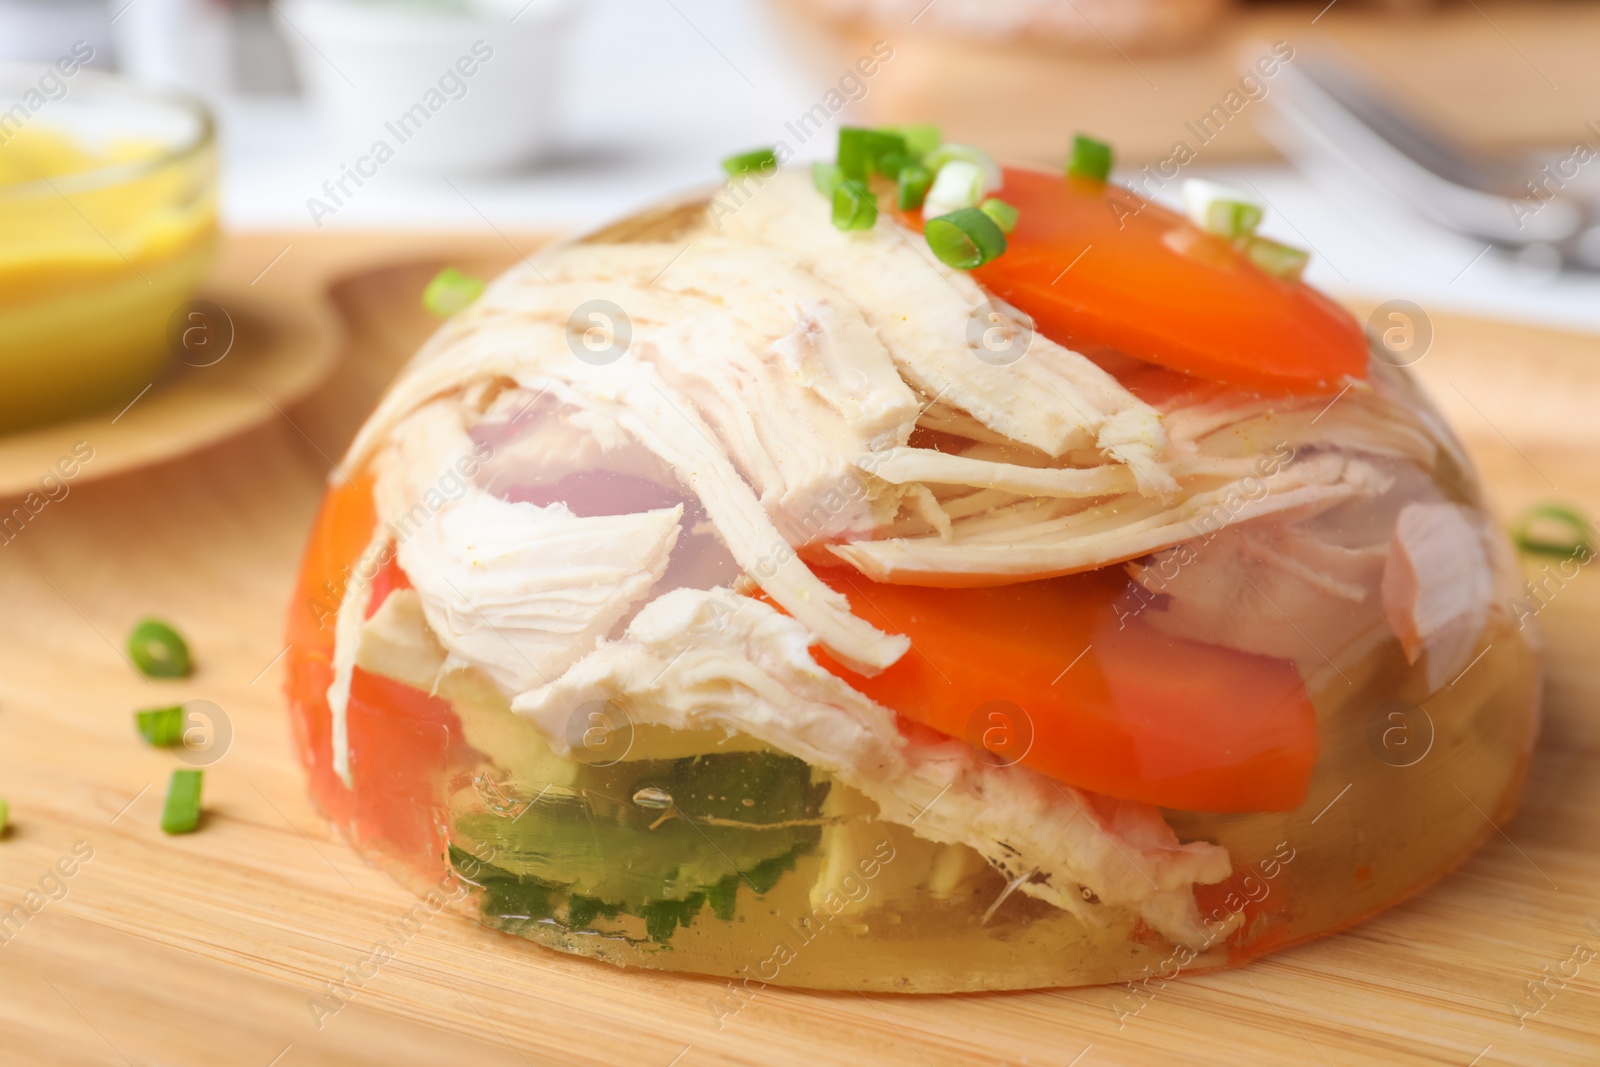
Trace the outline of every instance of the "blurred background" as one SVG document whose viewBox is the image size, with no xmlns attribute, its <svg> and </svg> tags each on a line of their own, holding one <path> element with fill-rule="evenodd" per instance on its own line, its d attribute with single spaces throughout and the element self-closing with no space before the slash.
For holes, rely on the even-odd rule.
<svg viewBox="0 0 1600 1067">
<path fill-rule="evenodd" d="M 164 314 L 191 289 L 217 231 L 466 231 L 552 235 L 593 225 L 662 195 L 717 179 L 723 155 L 781 141 L 801 160 L 831 156 L 838 123 L 938 122 L 949 139 L 981 143 L 1002 158 L 1058 166 L 1073 131 L 1086 130 L 1117 147 L 1116 177 L 1154 199 L 1176 203 L 1182 178 L 1212 176 L 1252 190 L 1268 207 L 1267 234 L 1313 250 L 1310 281 L 1340 294 L 1600 329 L 1600 109 L 1600 3 L 1584 0 L 1414 2 L 1162 0 L 0 0 L 0 272 L 36 279 L 59 229 L 84 243 L 67 269 L 81 282 L 84 256 L 131 282 L 124 263 L 164 295 L 147 306 Z M 0 323 L 15 354 L 41 336 L 60 346 L 63 317 L 139 315 L 139 308 L 102 294 L 45 320 L 37 304 Z M 158 146 L 169 166 L 159 182 L 113 192 L 87 173 L 106 164 L 147 166 Z M 106 354 L 85 353 L 82 366 L 106 387 L 101 407 L 150 376 L 149 365 L 109 375 Z M 0 421 L 53 410 L 49 395 L 20 390 Z"/>
</svg>

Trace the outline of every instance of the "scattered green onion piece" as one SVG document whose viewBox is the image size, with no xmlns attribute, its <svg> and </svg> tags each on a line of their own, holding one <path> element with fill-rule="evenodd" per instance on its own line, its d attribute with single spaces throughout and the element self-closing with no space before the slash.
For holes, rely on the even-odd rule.
<svg viewBox="0 0 1600 1067">
<path fill-rule="evenodd" d="M 897 193 L 898 208 L 903 211 L 913 211 L 921 208 L 933 181 L 933 173 L 927 168 L 919 164 L 911 164 L 902 168 L 899 174 Z"/>
<path fill-rule="evenodd" d="M 0 834 L 3 834 L 9 824 L 9 802 L 0 798 Z"/>
<path fill-rule="evenodd" d="M 767 147 L 725 157 L 722 161 L 723 170 L 732 178 L 751 173 L 770 173 L 779 168 L 774 149 Z"/>
<path fill-rule="evenodd" d="M 915 163 L 914 159 L 906 154 L 896 151 L 889 151 L 878 158 L 876 166 L 877 172 L 892 180 L 897 180 L 902 169 Z"/>
<path fill-rule="evenodd" d="M 1259 236 L 1252 236 L 1242 241 L 1242 250 L 1248 259 L 1265 272 L 1283 281 L 1294 282 L 1299 281 L 1309 261 L 1309 252 Z"/>
<path fill-rule="evenodd" d="M 1110 144 L 1078 133 L 1074 139 L 1066 171 L 1070 176 L 1104 182 L 1109 178 L 1113 162 L 1113 151 Z"/>
<path fill-rule="evenodd" d="M 179 769 L 173 771 L 166 796 L 160 826 L 163 832 L 172 835 L 190 833 L 198 827 L 200 813 L 203 772 L 197 769 Z"/>
<path fill-rule="evenodd" d="M 998 224 L 986 214 L 976 208 L 964 208 L 948 214 L 936 217 L 925 222 L 924 232 L 930 248 L 941 261 L 957 269 L 971 270 L 990 262 L 1006 250 L 1006 238 Z"/>
<path fill-rule="evenodd" d="M 979 206 L 979 210 L 991 218 L 1005 234 L 1010 234 L 1014 230 L 1020 215 L 1018 209 L 1002 200 L 992 197 L 983 201 Z"/>
<path fill-rule="evenodd" d="M 812 175 L 814 184 L 818 191 L 825 196 L 831 197 L 835 188 L 842 178 L 842 173 L 839 167 L 835 164 L 824 162 L 814 162 L 812 166 Z"/>
<path fill-rule="evenodd" d="M 189 650 L 182 637 L 168 624 L 153 618 L 146 618 L 138 623 L 130 633 L 127 642 L 128 653 L 136 668 L 146 677 L 159 678 L 184 678 L 192 671 Z"/>
<path fill-rule="evenodd" d="M 947 164 L 958 161 L 971 164 L 979 168 L 983 175 L 984 184 L 982 192 L 987 192 L 1001 187 L 1003 180 L 1001 169 L 993 157 L 980 148 L 956 143 L 947 143 L 940 146 L 924 158 L 923 163 L 937 175 Z"/>
<path fill-rule="evenodd" d="M 1245 201 L 1217 201 L 1208 206 L 1203 227 L 1209 232 L 1222 236 L 1235 238 L 1252 235 L 1262 220 L 1263 212 L 1259 206 Z"/>
<path fill-rule="evenodd" d="M 451 317 L 468 306 L 481 295 L 485 287 L 484 280 L 466 275 L 454 267 L 446 267 L 431 279 L 424 291 L 422 301 L 425 308 L 433 314 L 442 317 Z"/>
<path fill-rule="evenodd" d="M 1182 195 L 1189 218 L 1204 231 L 1230 239 L 1248 237 L 1254 234 L 1263 217 L 1263 209 L 1243 192 L 1227 185 L 1202 179 L 1186 179 L 1182 187 Z"/>
<path fill-rule="evenodd" d="M 846 178 L 863 181 L 872 173 L 883 173 L 882 162 L 884 156 L 894 154 L 904 157 L 908 154 L 904 139 L 897 134 L 877 130 L 854 127 L 841 127 L 839 134 L 837 163 Z"/>
<path fill-rule="evenodd" d="M 175 747 L 183 744 L 183 738 L 185 721 L 182 705 L 140 711 L 136 713 L 137 730 L 148 744 L 159 747 Z"/>
<path fill-rule="evenodd" d="M 952 160 L 939 169 L 925 200 L 923 212 L 925 218 L 946 215 L 964 208 L 976 208 L 981 201 L 985 190 L 985 180 L 981 168 L 976 164 L 962 160 Z"/>
<path fill-rule="evenodd" d="M 841 127 L 839 131 L 836 161 L 842 175 L 846 178 L 863 181 L 867 178 L 870 169 L 871 151 L 869 140 L 874 131 L 851 127 Z"/>
<path fill-rule="evenodd" d="M 935 124 L 909 124 L 886 127 L 884 131 L 901 136 L 906 146 L 906 154 L 913 160 L 921 159 L 939 148 L 942 142 L 941 130 Z"/>
<path fill-rule="evenodd" d="M 832 222 L 836 228 L 846 231 L 871 229 L 877 220 L 876 195 L 867 190 L 864 182 L 846 178 L 837 183 L 832 195 Z"/>
<path fill-rule="evenodd" d="M 897 176 L 899 167 L 909 161 L 909 155 L 903 138 L 896 134 L 877 131 L 871 142 L 872 148 L 871 165 L 874 172 L 893 179 Z"/>
<path fill-rule="evenodd" d="M 1528 508 L 1512 528 L 1512 538 L 1517 547 L 1524 552 L 1568 558 L 1576 555 L 1593 556 L 1593 525 L 1582 515 L 1574 509 L 1559 504 L 1544 504 Z M 1561 527 L 1567 536 L 1552 536 L 1538 528 L 1553 526 Z"/>
</svg>

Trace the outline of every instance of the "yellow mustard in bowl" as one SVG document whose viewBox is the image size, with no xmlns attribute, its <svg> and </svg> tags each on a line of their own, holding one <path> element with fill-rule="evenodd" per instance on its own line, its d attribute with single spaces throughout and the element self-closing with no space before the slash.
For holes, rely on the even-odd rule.
<svg viewBox="0 0 1600 1067">
<path fill-rule="evenodd" d="M 217 232 L 216 163 L 213 122 L 203 106 L 189 98 L 87 71 L 53 83 L 65 87 L 55 99 L 35 92 L 37 75 L 25 70 L 0 70 L 0 434 L 105 408 L 109 419 L 167 371 L 175 358 L 167 339 L 169 319 L 195 294 L 214 254 Z"/>
</svg>

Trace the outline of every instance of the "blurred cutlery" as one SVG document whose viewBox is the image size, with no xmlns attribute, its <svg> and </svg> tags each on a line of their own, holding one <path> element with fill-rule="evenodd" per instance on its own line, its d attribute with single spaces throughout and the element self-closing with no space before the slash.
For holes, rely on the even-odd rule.
<svg viewBox="0 0 1600 1067">
<path fill-rule="evenodd" d="M 1283 68 L 1271 98 L 1280 121 L 1267 123 L 1263 133 L 1297 166 L 1308 172 L 1330 169 L 1390 196 L 1439 226 L 1508 250 L 1529 264 L 1550 267 L 1574 265 L 1600 270 L 1600 198 L 1583 186 L 1581 168 L 1600 155 L 1600 130 L 1591 125 L 1590 155 L 1573 162 L 1571 176 L 1523 160 L 1489 158 L 1463 145 L 1415 115 L 1364 77 L 1351 63 L 1324 51 L 1301 54 Z"/>
</svg>

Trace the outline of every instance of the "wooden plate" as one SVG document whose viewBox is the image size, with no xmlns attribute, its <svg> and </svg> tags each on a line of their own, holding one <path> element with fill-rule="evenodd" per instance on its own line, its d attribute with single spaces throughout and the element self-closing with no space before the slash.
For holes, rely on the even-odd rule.
<svg viewBox="0 0 1600 1067">
<path fill-rule="evenodd" d="M 0 437 L 0 499 L 26 494 L 82 441 L 93 449 L 93 459 L 81 465 L 71 481 L 73 486 L 184 455 L 238 434 L 266 420 L 279 417 L 325 379 L 338 361 L 344 340 L 341 323 L 331 301 L 331 290 L 342 274 L 388 262 L 399 248 L 412 257 L 449 257 L 464 242 L 458 236 L 354 235 L 311 237 L 255 234 L 228 236 L 206 291 L 199 294 L 225 311 L 234 337 L 225 357 L 205 367 L 178 364 L 124 407 Z M 483 256 L 483 243 L 468 240 L 464 253 Z M 497 264 L 515 256 L 495 241 Z M 407 309 L 427 322 L 420 308 Z"/>
<path fill-rule="evenodd" d="M 1588 568 L 1547 595 L 1539 619 L 1548 642 L 1546 719 L 1519 816 L 1438 886 L 1352 930 L 1237 971 L 1149 984 L 1137 1014 L 1118 1017 L 1132 992 L 1099 988 L 920 999 L 759 989 L 732 995 L 723 981 L 623 970 L 542 950 L 428 906 L 350 851 L 311 809 L 281 693 L 282 618 L 305 537 L 330 469 L 372 402 L 434 323 L 416 304 L 423 284 L 445 262 L 488 272 L 534 244 L 491 237 L 446 248 L 391 243 L 389 266 L 352 274 L 330 291 L 346 334 L 345 359 L 302 403 L 212 448 L 74 490 L 0 552 L 0 794 L 10 801 L 13 826 L 0 845 L 0 1061 L 32 1064 L 307 1065 L 668 1065 L 1099 1067 L 1109 1064 L 1580 1065 L 1600 1059 L 1600 957 L 1574 963 L 1574 945 L 1600 949 L 1600 681 L 1593 644 L 1600 621 L 1600 579 Z M 1415 368 L 1453 420 L 1504 511 L 1555 498 L 1599 516 L 1600 339 L 1436 313 L 1432 348 Z M 201 832 L 172 839 L 158 831 L 162 793 L 177 759 L 138 741 L 132 709 L 203 698 L 223 708 L 233 734 L 228 753 L 207 768 Z M 146 683 L 131 671 L 116 647 L 135 619 L 150 612 L 170 618 L 192 641 L 199 672 L 182 682 Z M 294 236 L 297 269 L 336 278 L 355 262 L 375 263 L 373 244 Z M 54 875 L 79 841 L 93 858 Z M 37 904 L 17 931 L 4 915 Z M 730 994 L 743 1006 L 717 1022 Z"/>
<path fill-rule="evenodd" d="M 226 318 L 210 325 L 218 339 L 231 335 L 231 345 L 216 363 L 202 367 L 178 363 L 120 410 L 108 410 L 0 437 L 0 498 L 21 495 L 40 487 L 38 482 L 64 458 L 90 450 L 93 458 L 77 467 L 72 486 L 182 455 L 249 428 L 301 398 L 331 371 L 339 352 L 338 322 L 315 279 L 288 269 L 262 271 L 272 260 L 257 241 L 233 239 L 226 244 L 213 277 L 200 296 L 223 309 Z"/>
</svg>

